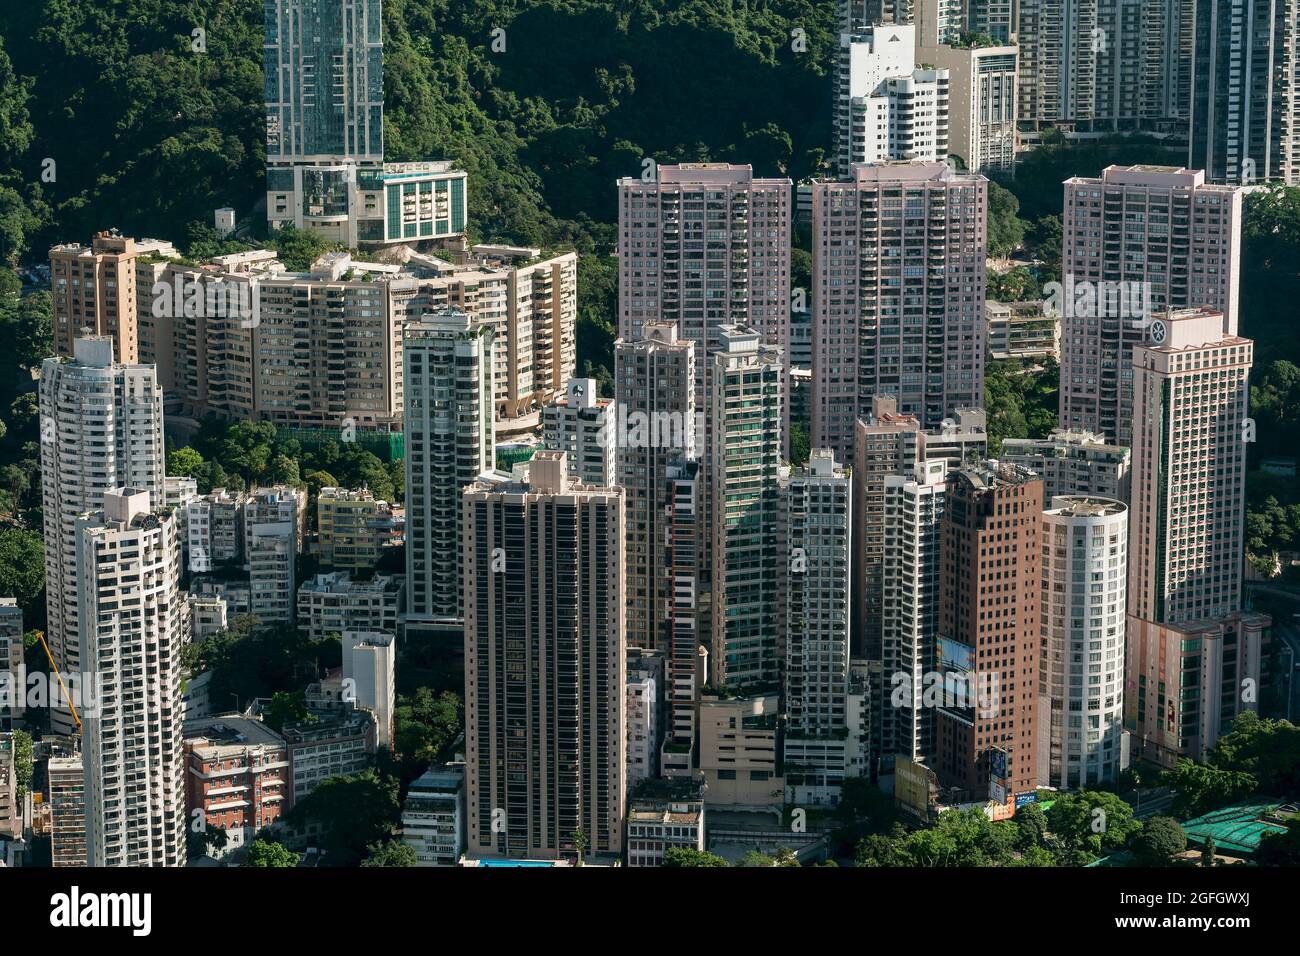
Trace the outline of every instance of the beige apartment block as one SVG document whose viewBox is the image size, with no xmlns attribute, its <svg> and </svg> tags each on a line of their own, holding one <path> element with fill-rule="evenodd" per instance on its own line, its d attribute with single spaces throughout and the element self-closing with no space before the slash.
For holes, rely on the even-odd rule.
<svg viewBox="0 0 1300 956">
<path fill-rule="evenodd" d="M 1226 330 L 1225 316 L 1214 309 L 1187 309 L 1158 314 L 1149 326 L 1147 340 L 1133 350 L 1134 383 L 1133 454 L 1125 718 L 1136 754 L 1170 767 L 1182 756 L 1200 760 L 1240 711 L 1257 709 L 1271 619 L 1242 609 L 1246 456 L 1254 423 L 1246 416 L 1253 343 Z"/>
<path fill-rule="evenodd" d="M 317 520 L 319 551 L 322 563 L 335 568 L 352 569 L 373 568 L 387 549 L 401 544 L 403 539 L 404 510 L 378 498 L 366 488 L 352 489 L 322 487 L 317 498 Z"/>
<path fill-rule="evenodd" d="M 94 235 L 90 247 L 76 243 L 56 245 L 50 249 L 53 342 L 55 355 L 73 357 L 74 339 L 84 335 L 106 336 L 113 341 L 114 353 L 123 364 L 134 364 L 141 360 L 139 318 L 142 305 L 138 297 L 136 266 L 141 257 L 176 254 L 170 243 L 154 239 L 133 239 L 109 230 Z"/>
<path fill-rule="evenodd" d="M 464 494 L 464 536 L 466 715 L 466 781 L 469 853 L 527 858 L 555 858 L 574 851 L 574 831 L 582 828 L 594 853 L 622 853 L 626 799 L 626 671 L 622 561 L 624 545 L 622 489 L 580 484 L 568 478 L 564 452 L 540 451 L 529 462 L 526 477 L 508 481 L 482 480 L 471 485 Z"/>
<path fill-rule="evenodd" d="M 785 784 L 776 761 L 778 698 L 775 694 L 749 697 L 727 698 L 705 694 L 700 701 L 700 767 L 705 779 L 705 803 L 710 806 L 771 806 L 784 804 Z"/>
</svg>

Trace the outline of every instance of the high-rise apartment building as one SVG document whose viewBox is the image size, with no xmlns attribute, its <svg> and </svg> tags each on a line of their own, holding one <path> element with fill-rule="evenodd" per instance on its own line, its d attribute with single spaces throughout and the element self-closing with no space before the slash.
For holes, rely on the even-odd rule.
<svg viewBox="0 0 1300 956">
<path fill-rule="evenodd" d="M 933 765 L 942 784 L 967 792 L 973 799 L 1011 806 L 1015 795 L 1033 791 L 1037 787 L 1040 630 L 1040 526 L 1043 503 L 1041 478 L 1018 468 L 991 463 L 969 465 L 948 476 L 940 535 L 939 669 L 944 675 L 944 698 L 936 713 Z"/>
<path fill-rule="evenodd" d="M 1166 132 L 1187 119 L 1191 87 L 1193 3 L 1182 0 L 1102 0 L 1084 5 L 1063 0 L 1021 0 L 1015 12 L 1017 40 L 1020 48 L 1020 120 L 1035 127 L 1064 126 L 1084 131 L 1150 129 Z"/>
<path fill-rule="evenodd" d="M 406 540 L 406 570 L 409 615 L 420 618 L 460 619 L 462 615 L 462 490 L 480 475 L 494 468 L 495 435 L 492 396 L 493 338 L 490 327 L 462 312 L 446 310 L 408 324 L 404 337 Z"/>
<path fill-rule="evenodd" d="M 1000 460 L 1026 468 L 1040 475 L 1044 482 L 1045 502 L 1060 496 L 1098 496 L 1128 503 L 1130 495 L 1130 473 L 1131 457 L 1129 448 L 1106 443 L 1102 436 L 1091 433 L 1056 429 L 1046 439 L 1008 438 L 1003 440 Z"/>
<path fill-rule="evenodd" d="M 453 253 L 453 263 L 433 256 L 412 255 L 406 268 L 420 278 L 416 303 L 427 312 L 452 307 L 482 320 L 494 330 L 494 384 L 497 420 L 522 416 L 565 394 L 565 388 L 575 372 L 577 296 L 577 254 L 573 252 L 545 253 L 539 248 L 476 244 L 467 252 Z"/>
<path fill-rule="evenodd" d="M 781 499 L 778 477 L 783 441 L 783 359 L 781 351 L 763 344 L 759 332 L 739 326 L 723 326 L 720 347 L 710 355 L 708 382 L 710 405 L 706 468 L 709 485 L 710 542 L 712 602 L 711 674 L 713 686 L 766 688 L 778 684 L 783 638 L 773 626 L 778 619 L 784 558 L 779 552 Z"/>
<path fill-rule="evenodd" d="M 870 413 L 873 396 L 895 395 L 899 412 L 916 415 L 924 428 L 936 428 L 957 409 L 982 406 L 985 362 L 983 327 L 987 222 L 987 180 L 979 174 L 959 174 L 943 163 L 903 163 L 874 166 L 855 165 L 847 181 L 817 181 L 813 187 L 813 299 L 814 333 L 812 443 L 831 448 L 846 461 L 853 455 L 854 421 Z"/>
<path fill-rule="evenodd" d="M 956 421 L 927 432 L 914 415 L 898 414 L 896 397 L 881 394 L 872 398 L 869 416 L 856 421 L 853 466 L 854 576 L 853 580 L 854 656 L 866 660 L 876 716 L 871 735 L 878 751 L 885 745 L 879 734 L 883 725 L 878 712 L 886 693 L 887 684 L 882 666 L 883 588 L 885 480 L 889 475 L 913 478 L 917 466 L 925 462 L 945 461 L 953 471 L 970 458 L 985 459 L 987 451 L 986 415 L 979 409 L 959 409 Z"/>
<path fill-rule="evenodd" d="M 1063 428 L 1096 432 L 1115 444 L 1129 446 L 1132 439 L 1132 348 L 1143 340 L 1151 313 L 1168 309 L 1209 308 L 1224 313 L 1224 332 L 1235 335 L 1239 299 L 1242 193 L 1232 187 L 1207 185 L 1202 171 L 1160 166 L 1109 166 L 1099 178 L 1073 177 L 1065 182 L 1062 263 L 1060 424 Z"/>
<path fill-rule="evenodd" d="M 881 553 L 880 658 L 883 675 L 879 690 L 877 752 L 887 762 L 892 755 L 902 755 L 911 761 L 923 762 L 933 753 L 935 708 L 925 700 L 927 674 L 934 672 L 937 660 L 940 582 L 940 533 L 949 463 L 940 460 L 917 462 L 911 474 L 891 474 L 884 477 L 881 522 Z"/>
<path fill-rule="evenodd" d="M 1204 170 L 1211 181 L 1248 185 L 1270 180 L 1300 185 L 1300 6 L 1285 0 L 1199 0 L 1194 5 L 1195 25 L 1188 166 Z"/>
<path fill-rule="evenodd" d="M 838 32 L 842 34 L 857 32 L 876 23 L 906 23 L 911 21 L 914 5 L 912 0 L 837 0 L 837 16 Z"/>
<path fill-rule="evenodd" d="M 82 720 L 86 803 L 86 835 L 90 866 L 183 866 L 186 859 L 185 779 L 182 749 L 181 656 L 185 610 L 179 592 L 180 560 L 174 513 L 151 509 L 151 492 L 122 487 L 104 492 L 99 511 L 84 514 L 76 523 L 76 566 L 82 665 L 101 682 L 97 713 L 86 713 Z"/>
<path fill-rule="evenodd" d="M 52 358 L 44 361 L 39 386 L 43 528 L 47 606 L 47 640 L 56 665 L 65 675 L 89 670 L 81 642 L 83 594 L 77 569 L 77 521 L 80 515 L 101 509 L 106 492 L 126 485 L 162 499 L 164 456 L 162 425 L 162 396 L 153 367 L 115 363 L 111 337 L 77 338 L 71 363 Z M 55 734 L 70 735 L 76 723 L 67 708 L 51 708 L 51 721 Z"/>
<path fill-rule="evenodd" d="M 267 0 L 265 7 L 264 62 L 266 81 L 268 161 L 300 163 L 342 159 L 379 161 L 383 158 L 383 89 L 381 0 Z"/>
<path fill-rule="evenodd" d="M 1039 673 L 1039 784 L 1072 790 L 1115 781 L 1128 762 L 1123 729 L 1128 510 L 1123 502 L 1089 494 L 1054 497 L 1042 515 L 1040 614 L 1042 645 Z"/>
<path fill-rule="evenodd" d="M 1240 711 L 1257 705 L 1263 652 L 1270 622 L 1266 616 L 1242 611 L 1246 449 L 1254 423 L 1248 419 L 1248 381 L 1254 343 L 1230 332 L 1220 311 L 1191 309 L 1158 314 L 1149 327 L 1147 341 L 1133 350 L 1134 381 L 1133 450 L 1125 720 L 1134 737 L 1135 754 L 1171 767 L 1181 756 L 1199 760 Z"/>
<path fill-rule="evenodd" d="M 793 791 L 793 802 L 834 803 L 845 778 L 855 773 L 849 762 L 848 698 L 852 501 L 851 480 L 829 450 L 815 449 L 806 467 L 791 474 L 785 489 L 785 550 L 787 592 L 785 596 L 784 700 L 787 719 L 785 740 L 786 782 Z"/>
<path fill-rule="evenodd" d="M 302 548 L 303 528 L 305 521 L 306 489 L 281 485 L 254 490 L 248 496 L 243 509 L 245 552 L 245 563 L 249 571 L 250 611 L 264 623 L 292 621 L 296 605 L 296 557 Z"/>
<path fill-rule="evenodd" d="M 656 166 L 643 177 L 619 179 L 619 337 L 636 340 L 647 323 L 676 323 L 681 338 L 696 345 L 697 401 L 703 404 L 703 378 L 706 356 L 718 347 L 721 326 L 742 323 L 761 333 L 765 343 L 785 348 L 789 337 L 790 295 L 790 261 L 793 184 L 789 178 L 756 178 L 751 167 L 717 162 Z"/>
<path fill-rule="evenodd" d="M 1159 623 L 1180 623 L 1234 612 L 1241 609 L 1246 457 L 1249 371 L 1253 360 L 1253 342 L 1224 330 L 1224 315 L 1208 308 L 1159 313 L 1149 329 L 1147 341 L 1133 350 L 1135 389 L 1132 500 L 1134 527 L 1129 595 L 1131 611 L 1138 617 Z"/>
<path fill-rule="evenodd" d="M 627 538 L 625 553 L 626 632 L 630 646 L 668 651 L 668 581 L 661 526 L 665 516 L 662 501 L 670 462 L 696 457 L 703 435 L 696 418 L 696 357 L 694 343 L 680 337 L 675 324 L 648 323 L 635 338 L 620 337 L 615 344 L 615 386 L 617 413 L 615 444 L 616 483 L 624 489 Z"/>
<path fill-rule="evenodd" d="M 569 380 L 566 395 L 552 400 L 541 412 L 543 443 L 547 449 L 565 451 L 571 477 L 585 484 L 610 485 L 615 483 L 617 422 L 617 406 L 615 400 L 599 398 L 596 380 L 586 378 Z"/>
<path fill-rule="evenodd" d="M 530 460 L 526 480 L 471 484 L 464 497 L 467 842 L 471 854 L 553 858 L 573 850 L 575 831 L 584 831 L 591 851 L 602 854 L 622 852 L 626 792 L 625 688 L 627 651 L 624 632 L 623 551 L 625 544 L 622 490 L 570 482 L 563 452 L 540 451 Z"/>
<path fill-rule="evenodd" d="M 846 176 L 854 163 L 875 163 L 893 160 L 943 161 L 949 152 L 949 78 L 948 69 L 916 68 L 916 28 L 910 24 L 890 24 L 865 27 L 861 32 L 840 34 L 837 72 L 835 126 L 837 169 Z"/>
<path fill-rule="evenodd" d="M 106 231 L 95 235 L 90 246 L 73 243 L 54 246 L 49 250 L 53 345 L 55 355 L 73 357 L 75 338 L 88 335 L 105 336 L 112 340 L 114 353 L 123 364 L 135 364 L 140 361 L 141 313 L 147 309 L 148 300 L 140 301 L 137 279 L 137 264 L 148 258 L 177 254 L 170 243 L 152 239 L 135 239 Z"/>
</svg>

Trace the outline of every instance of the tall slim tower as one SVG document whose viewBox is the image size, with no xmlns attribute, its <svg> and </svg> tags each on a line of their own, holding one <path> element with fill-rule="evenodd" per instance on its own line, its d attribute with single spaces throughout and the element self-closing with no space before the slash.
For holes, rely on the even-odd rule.
<svg viewBox="0 0 1300 956">
<path fill-rule="evenodd" d="M 669 464 L 680 459 L 694 459 L 703 438 L 697 424 L 695 349 L 691 342 L 679 337 L 675 324 L 651 323 L 641 327 L 640 335 L 615 341 L 616 434 L 615 439 L 616 483 L 624 489 L 628 538 L 626 548 L 626 632 L 630 646 L 667 652 L 668 578 L 662 541 L 662 499 Z"/>
<path fill-rule="evenodd" d="M 712 612 L 711 670 L 713 686 L 773 688 L 779 680 L 781 650 L 776 627 L 784 558 L 779 553 L 781 497 L 778 480 L 782 446 L 783 382 L 781 351 L 762 344 L 756 331 L 728 325 L 721 330 L 721 346 L 710 356 L 709 389 L 711 400 L 707 471 L 710 490 Z"/>
<path fill-rule="evenodd" d="M 1230 187 L 1206 185 L 1203 171 L 1143 165 L 1107 167 L 1100 178 L 1074 177 L 1066 181 L 1063 212 L 1060 423 L 1063 428 L 1101 433 L 1113 444 L 1130 446 L 1133 405 L 1130 358 L 1133 346 L 1141 342 L 1152 311 L 1206 307 L 1224 313 L 1224 332 L 1235 333 L 1237 322 L 1242 193 Z"/>
<path fill-rule="evenodd" d="M 789 476 L 785 499 L 787 581 L 784 679 L 785 705 L 788 718 L 785 746 L 787 784 L 795 789 L 794 801 L 834 802 L 845 778 L 854 772 L 849 759 L 849 586 L 851 578 L 851 480 L 828 449 L 813 450 L 807 467 Z"/>
<path fill-rule="evenodd" d="M 924 682 L 927 674 L 935 671 L 937 660 L 940 582 L 940 536 L 948 469 L 946 461 L 918 462 L 911 473 L 885 476 L 883 492 L 882 604 L 881 611 L 883 678 L 879 709 L 879 753 L 887 760 L 890 754 L 899 754 L 918 762 L 926 760 L 934 750 L 934 707 L 925 705 Z"/>
<path fill-rule="evenodd" d="M 979 174 L 957 174 L 944 163 L 899 163 L 875 166 L 855 165 L 846 181 L 820 181 L 813 184 L 813 443 L 831 448 L 846 462 L 853 454 L 854 420 L 869 416 L 875 395 L 895 395 L 899 412 L 916 415 L 924 428 L 936 428 L 959 408 L 982 406 L 984 378 L 984 330 L 987 179 Z"/>
<path fill-rule="evenodd" d="M 582 829 L 593 852 L 618 854 L 622 846 L 626 780 L 624 591 L 622 574 L 624 539 L 622 489 L 579 484 L 568 478 L 564 452 L 540 451 L 530 460 L 526 480 L 474 483 L 464 495 L 466 738 L 468 838 L 471 853 L 517 857 L 554 857 L 573 850 L 575 831 Z"/>
<path fill-rule="evenodd" d="M 1123 740 L 1123 709 L 1128 510 L 1123 501 L 1080 495 L 1055 497 L 1042 515 L 1041 661 L 1039 671 L 1041 710 L 1039 720 L 1039 783 L 1061 789 L 1077 789 L 1115 780 L 1128 763 Z"/>
<path fill-rule="evenodd" d="M 125 365 L 114 362 L 112 338 L 96 336 L 76 339 L 71 363 L 50 357 L 43 363 L 39 387 L 42 489 L 48 627 L 47 637 L 56 665 L 65 675 L 88 670 L 81 643 L 81 595 L 77 567 L 77 520 L 80 515 L 102 508 L 107 491 L 125 486 L 144 491 L 160 502 L 163 496 L 164 450 L 162 427 L 162 397 L 153 366 Z M 66 709 L 52 708 L 51 723 L 55 733 L 68 735 L 76 731 L 72 713 Z"/>
<path fill-rule="evenodd" d="M 406 568 L 409 617 L 428 622 L 455 622 L 463 617 L 461 560 L 463 543 L 461 496 L 466 486 L 496 466 L 492 376 L 493 339 L 490 327 L 462 312 L 447 309 L 408 323 L 405 333 L 403 355 L 404 381 L 405 476 L 407 500 L 406 535 Z"/>
<path fill-rule="evenodd" d="M 1043 483 L 1037 476 L 1016 467 L 990 463 L 969 465 L 948 477 L 940 543 L 939 669 L 945 674 L 945 699 L 936 716 L 935 768 L 943 785 L 955 786 L 977 800 L 991 799 L 1009 805 L 1015 795 L 1036 789 L 1038 768 L 1038 700 L 1040 570 L 1039 546 Z M 953 687 L 968 689 L 965 695 L 950 695 Z"/>
<path fill-rule="evenodd" d="M 181 654 L 184 642 L 184 609 L 179 593 L 180 565 L 176 518 L 171 509 L 152 509 L 150 492 L 121 487 L 104 493 L 101 510 L 83 515 L 76 523 L 76 563 L 83 667 L 98 678 L 100 693 L 98 713 L 84 712 L 83 723 L 87 845 L 90 866 L 183 866 L 186 860 L 184 763 L 182 747 Z"/>
<path fill-rule="evenodd" d="M 1126 723 L 1142 756 L 1170 767 L 1182 756 L 1199 760 L 1238 713 L 1257 704 L 1262 651 L 1271 621 L 1264 615 L 1242 611 L 1246 445 L 1253 437 L 1248 412 L 1248 377 L 1253 358 L 1253 342 L 1225 331 L 1224 315 L 1205 308 L 1159 314 L 1150 326 L 1146 343 L 1134 349 L 1134 429 L 1127 634 Z"/>
</svg>

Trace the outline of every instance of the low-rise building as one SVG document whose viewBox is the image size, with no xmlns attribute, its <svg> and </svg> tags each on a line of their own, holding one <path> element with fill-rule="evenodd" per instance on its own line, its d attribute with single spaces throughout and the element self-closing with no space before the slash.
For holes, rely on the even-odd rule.
<svg viewBox="0 0 1300 956">
<path fill-rule="evenodd" d="M 988 299 L 985 304 L 986 333 L 988 358 L 996 360 L 1016 358 L 1060 358 L 1060 318 L 1045 313 L 1042 301 L 1002 302 Z"/>
<path fill-rule="evenodd" d="M 1045 500 L 1059 496 L 1091 495 L 1110 498 L 1128 503 L 1130 494 L 1130 449 L 1107 443 L 1101 435 L 1090 432 L 1056 429 L 1045 439 L 1021 438 L 1004 438 L 1000 460 L 1026 468 L 1043 478 Z"/>
<path fill-rule="evenodd" d="M 627 857 L 628 865 L 634 867 L 654 867 L 662 865 L 665 852 L 671 848 L 681 848 L 703 851 L 705 846 L 704 837 L 705 804 L 702 799 L 670 799 L 641 798 L 630 801 L 628 816 Z"/>
<path fill-rule="evenodd" d="M 373 631 L 397 633 L 399 620 L 405 609 L 405 577 L 400 575 L 376 575 L 368 581 L 357 581 L 345 570 L 318 574 L 299 588 L 297 601 L 298 625 L 312 640 L 319 640 L 331 633 L 342 634 L 346 631 Z"/>
<path fill-rule="evenodd" d="M 343 569 L 365 569 L 375 567 L 386 549 L 403 544 L 404 513 L 402 509 L 374 496 L 368 489 L 346 489 L 334 487 L 322 487 L 318 496 L 317 511 L 320 558 L 323 565 Z"/>
<path fill-rule="evenodd" d="M 401 814 L 402 840 L 415 851 L 418 866 L 456 866 L 465 848 L 465 786 L 463 765 L 450 764 L 439 768 L 431 768 L 411 784 Z"/>
<path fill-rule="evenodd" d="M 396 701 L 395 680 L 396 649 L 394 636 L 390 633 L 350 629 L 342 634 L 344 699 L 376 716 L 376 746 L 392 749 Z"/>
<path fill-rule="evenodd" d="M 761 696 L 726 698 L 710 695 L 702 696 L 700 704 L 700 767 L 706 782 L 705 803 L 718 806 L 778 806 L 784 803 L 785 785 L 777 763 L 778 697 L 775 693 Z"/>
<path fill-rule="evenodd" d="M 356 773 L 368 767 L 376 750 L 376 721 L 371 713 L 361 710 L 346 710 L 313 712 L 313 719 L 286 723 L 282 731 L 288 747 L 292 786 L 290 805 L 304 797 L 320 783 L 331 777 Z"/>
<path fill-rule="evenodd" d="M 251 842 L 259 830 L 276 822 L 287 809 L 289 772 L 288 752 L 285 740 L 260 721 L 232 714 L 187 720 L 183 730 L 186 771 L 187 821 L 192 822 L 200 810 L 205 827 L 221 829 L 226 837 L 226 845 L 212 854 L 219 857 Z"/>
</svg>

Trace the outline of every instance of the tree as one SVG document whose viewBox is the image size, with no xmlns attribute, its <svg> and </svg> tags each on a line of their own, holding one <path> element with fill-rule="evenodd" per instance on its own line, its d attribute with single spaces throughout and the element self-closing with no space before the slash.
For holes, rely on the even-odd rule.
<svg viewBox="0 0 1300 956">
<path fill-rule="evenodd" d="M 21 801 L 26 795 L 32 782 L 34 770 L 32 737 L 26 731 L 14 730 L 12 740 L 12 755 L 17 796 Z"/>
<path fill-rule="evenodd" d="M 1223 770 L 1182 758 L 1173 770 L 1167 771 L 1163 776 L 1163 783 L 1174 791 L 1175 795 L 1171 809 L 1173 813 L 1184 818 L 1196 816 L 1228 805 L 1255 791 L 1259 783 L 1251 774 L 1239 771 Z"/>
<path fill-rule="evenodd" d="M 1037 802 L 1027 804 L 1016 811 L 1013 821 L 1017 829 L 1017 847 L 1022 851 L 1027 851 L 1037 847 L 1042 847 L 1045 843 L 1048 826 L 1047 817 Z"/>
<path fill-rule="evenodd" d="M 312 825 L 320 827 L 322 846 L 336 862 L 345 865 L 355 865 L 367 855 L 367 849 L 373 844 L 389 840 L 396 832 L 400 816 L 397 780 L 390 777 L 380 777 L 372 768 L 352 775 L 327 778 L 297 802 L 286 817 L 286 821 L 296 829 Z"/>
<path fill-rule="evenodd" d="M 1166 866 L 1171 865 L 1175 857 L 1186 850 L 1187 844 L 1186 835 L 1178 821 L 1166 816 L 1158 816 L 1148 819 L 1129 845 L 1136 862 L 1143 866 Z"/>
<path fill-rule="evenodd" d="M 43 605 L 44 581 L 44 552 L 41 533 L 16 527 L 0 528 L 0 595 L 11 596 L 15 598 L 26 620 L 38 620 L 38 605 Z"/>
<path fill-rule="evenodd" d="M 1092 790 L 1084 790 L 1057 798 L 1045 815 L 1051 830 L 1067 852 L 1078 858 L 1095 856 L 1124 847 L 1141 825 L 1134 817 L 1132 807 L 1115 794 Z"/>
<path fill-rule="evenodd" d="M 1200 861 L 1202 867 L 1214 867 L 1216 864 L 1216 843 L 1213 837 L 1207 836 L 1202 851 Z"/>
<path fill-rule="evenodd" d="M 299 857 L 280 843 L 259 839 L 253 842 L 249 847 L 246 858 L 241 866 L 255 868 L 293 868 L 298 865 Z"/>
<path fill-rule="evenodd" d="M 314 720 L 313 716 L 308 709 L 304 692 L 300 691 L 287 692 L 278 690 L 273 694 L 264 719 L 266 725 L 279 734 L 287 722 L 307 721 Z"/>
<path fill-rule="evenodd" d="M 1274 832 L 1264 834 L 1254 855 L 1255 862 L 1261 866 L 1282 866 L 1293 867 L 1300 866 L 1300 821 L 1292 820 L 1287 822 L 1287 829 L 1282 832 Z"/>
<path fill-rule="evenodd" d="M 573 831 L 572 840 L 577 859 L 577 865 L 582 866 L 586 850 L 588 846 L 588 838 L 583 828 L 579 827 Z"/>
<path fill-rule="evenodd" d="M 661 866 L 668 868 L 697 867 L 729 867 L 728 863 L 721 857 L 711 853 L 683 847 L 670 847 L 665 852 Z"/>
<path fill-rule="evenodd" d="M 192 447 L 187 446 L 175 450 L 167 455 L 166 464 L 167 476 L 195 477 L 203 467 L 204 463 L 203 456 Z"/>
<path fill-rule="evenodd" d="M 1006 257 L 1023 243 L 1025 235 L 1026 225 L 1018 216 L 1020 205 L 1019 199 L 1011 192 L 995 182 L 990 182 L 988 192 L 988 252 L 991 257 L 998 258 Z"/>
<path fill-rule="evenodd" d="M 439 759 L 443 752 L 456 738 L 462 729 L 461 700 L 454 692 L 445 691 L 435 697 L 431 688 L 421 687 L 412 695 L 399 697 L 394 716 L 395 724 L 394 747 L 402 762 L 404 779 L 413 779 L 433 762 Z"/>
<path fill-rule="evenodd" d="M 390 840 L 379 843 L 371 844 L 367 849 L 368 854 L 366 858 L 360 865 L 364 867 L 418 867 L 418 861 L 414 848 L 398 840 Z"/>
</svg>

